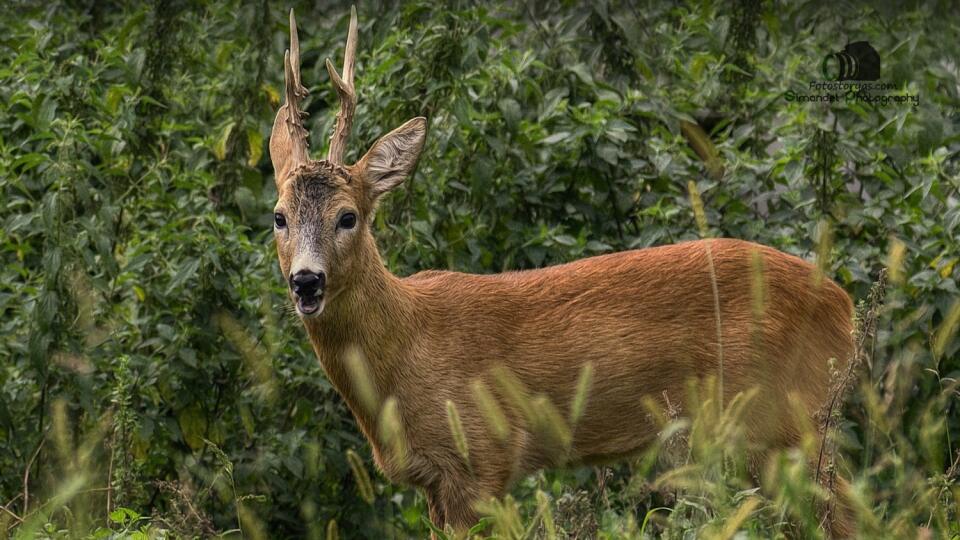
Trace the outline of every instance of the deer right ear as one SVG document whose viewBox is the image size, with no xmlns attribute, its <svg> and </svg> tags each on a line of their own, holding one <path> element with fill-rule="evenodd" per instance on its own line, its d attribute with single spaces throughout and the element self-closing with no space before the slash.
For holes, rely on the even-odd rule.
<svg viewBox="0 0 960 540">
<path fill-rule="evenodd" d="M 375 202 L 381 195 L 397 186 L 412 172 L 424 145 L 426 130 L 426 118 L 416 117 L 379 139 L 357 164 L 371 202 Z"/>
</svg>

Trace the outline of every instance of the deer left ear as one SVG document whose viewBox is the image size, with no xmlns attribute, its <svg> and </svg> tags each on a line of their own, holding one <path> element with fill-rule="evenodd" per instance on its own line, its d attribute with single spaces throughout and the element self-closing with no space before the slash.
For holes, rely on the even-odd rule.
<svg viewBox="0 0 960 540">
<path fill-rule="evenodd" d="M 426 118 L 417 116 L 379 139 L 356 165 L 363 180 L 369 197 L 373 203 L 384 193 L 401 184 L 414 168 L 424 145 L 426 130 Z"/>
</svg>

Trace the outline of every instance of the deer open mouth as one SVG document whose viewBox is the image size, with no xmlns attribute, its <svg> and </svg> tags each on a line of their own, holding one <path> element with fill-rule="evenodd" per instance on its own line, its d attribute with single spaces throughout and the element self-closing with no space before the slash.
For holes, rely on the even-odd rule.
<svg viewBox="0 0 960 540">
<path fill-rule="evenodd" d="M 321 295 L 306 297 L 299 297 L 297 301 L 297 309 L 302 315 L 309 316 L 317 314 L 321 311 L 324 303 L 323 295 Z"/>
</svg>

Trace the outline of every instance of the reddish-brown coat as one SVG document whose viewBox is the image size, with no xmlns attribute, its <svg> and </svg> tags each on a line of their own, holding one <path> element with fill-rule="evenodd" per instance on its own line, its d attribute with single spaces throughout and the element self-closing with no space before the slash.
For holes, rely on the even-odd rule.
<svg viewBox="0 0 960 540">
<path fill-rule="evenodd" d="M 372 445 L 378 463 L 389 478 L 426 489 L 436 521 L 466 527 L 477 519 L 472 504 L 483 497 L 503 495 L 514 479 L 559 462 L 576 464 L 625 456 L 643 448 L 659 429 L 643 408 L 644 396 L 661 401 L 665 391 L 675 403 L 684 401 L 687 381 L 718 375 L 721 346 L 725 402 L 753 387 L 759 390 L 747 418 L 750 443 L 778 449 L 798 442 L 802 428 L 794 418 L 794 400 L 812 417 L 823 404 L 829 385 L 828 360 L 846 360 L 852 351 L 851 302 L 845 292 L 829 279 L 818 282 L 816 268 L 803 260 L 755 243 L 725 239 L 697 241 L 594 257 L 538 270 L 489 275 L 428 271 L 401 280 L 387 273 L 370 241 L 367 270 L 316 319 L 306 319 L 306 327 L 322 365 L 351 408 Z M 533 394 L 545 394 L 566 417 L 583 363 L 594 364 L 594 377 L 583 416 L 573 428 L 573 445 L 568 455 L 544 443 L 500 393 L 490 370 L 503 365 Z M 348 347 L 356 347 L 370 366 L 378 397 L 396 396 L 411 455 L 404 470 L 390 464 L 380 443 L 375 418 L 363 410 L 342 362 Z M 512 434 L 506 443 L 499 442 L 488 427 L 468 387 L 475 378 L 484 381 L 508 411 Z M 446 417 L 445 401 L 456 403 L 468 438 L 471 462 L 467 468 L 458 454 Z M 761 316 L 755 314 L 754 252 L 762 258 L 764 302 Z M 722 339 L 717 339 L 715 305 L 707 256 L 708 244 L 716 271 Z"/>
</svg>

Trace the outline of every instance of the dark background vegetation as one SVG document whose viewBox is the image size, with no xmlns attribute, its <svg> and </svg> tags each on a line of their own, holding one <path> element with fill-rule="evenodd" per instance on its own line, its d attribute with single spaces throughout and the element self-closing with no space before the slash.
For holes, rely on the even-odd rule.
<svg viewBox="0 0 960 540">
<path fill-rule="evenodd" d="M 896 6 L 758 1 L 661 3 L 599 0 L 588 3 L 486 2 L 361 3 L 357 80 L 359 104 L 348 160 L 356 159 L 377 137 L 417 114 L 429 118 L 428 141 L 416 174 L 382 205 L 374 227 L 387 266 L 401 276 L 432 267 L 483 273 L 537 267 L 586 256 L 698 238 L 687 186 L 693 180 L 702 196 L 711 235 L 751 239 L 818 262 L 857 300 L 863 299 L 882 268 L 890 268 L 889 286 L 869 358 L 840 423 L 847 470 L 862 495 L 861 520 L 878 536 L 914 535 L 921 525 L 940 535 L 958 534 L 957 442 L 960 437 L 957 277 L 960 254 L 960 16 L 950 3 L 906 3 Z M 273 248 L 271 215 L 276 193 L 266 144 L 282 88 L 287 9 L 298 11 L 313 152 L 322 154 L 337 103 L 322 60 L 341 57 L 349 6 L 329 3 L 158 0 L 150 4 L 97 2 L 6 2 L 0 24 L 0 500 L 0 535 L 81 536 L 142 529 L 149 535 L 332 537 L 334 526 L 347 538 L 423 537 L 425 506 L 417 494 L 376 477 L 366 443 L 318 366 L 299 322 L 289 311 Z M 745 487 L 702 496 L 657 482 L 649 467 L 624 466 L 538 474 L 518 486 L 507 510 L 520 516 L 520 534 L 499 522 L 501 538 L 566 534 L 619 536 L 706 534 L 724 523 L 761 538 L 795 528 L 818 534 L 782 492 L 731 516 L 762 495 Z M 788 103 L 783 92 L 807 93 L 825 55 L 861 38 L 870 41 L 882 57 L 882 81 L 895 84 L 894 94 L 919 94 L 919 107 Z M 346 450 L 357 449 L 367 473 L 352 472 Z M 374 498 L 365 501 L 366 473 Z"/>
</svg>

